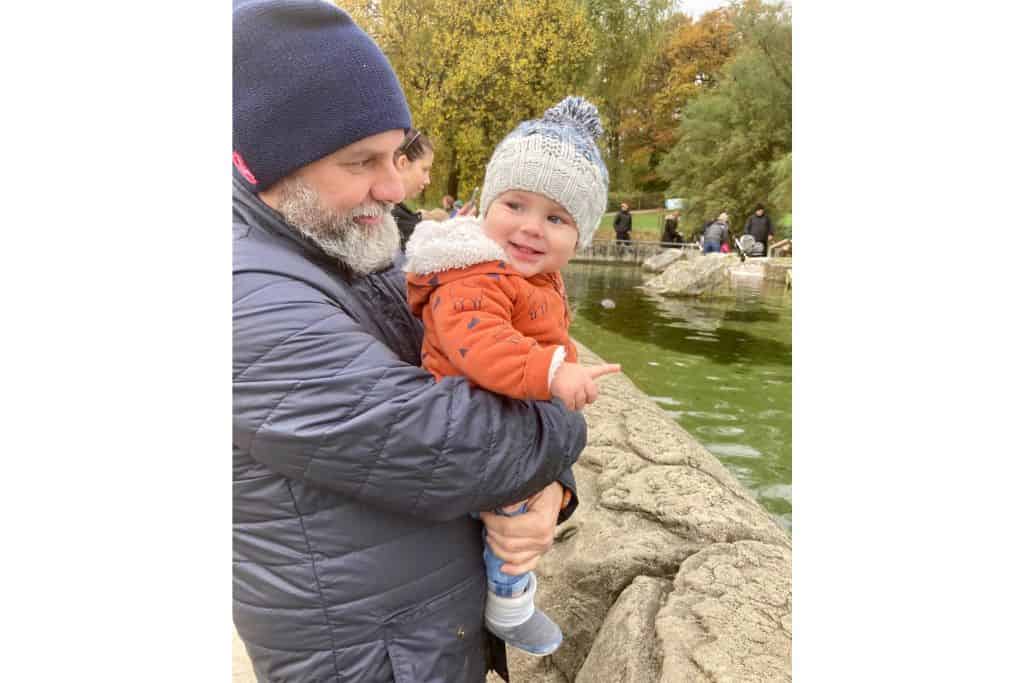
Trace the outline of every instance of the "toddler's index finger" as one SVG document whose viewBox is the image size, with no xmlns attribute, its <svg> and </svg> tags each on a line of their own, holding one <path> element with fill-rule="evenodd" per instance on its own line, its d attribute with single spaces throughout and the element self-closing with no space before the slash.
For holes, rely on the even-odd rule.
<svg viewBox="0 0 1024 683">
<path fill-rule="evenodd" d="M 604 365 L 590 366 L 584 368 L 591 379 L 596 379 L 605 375 L 621 372 L 621 366 L 618 364 L 602 364 Z"/>
</svg>

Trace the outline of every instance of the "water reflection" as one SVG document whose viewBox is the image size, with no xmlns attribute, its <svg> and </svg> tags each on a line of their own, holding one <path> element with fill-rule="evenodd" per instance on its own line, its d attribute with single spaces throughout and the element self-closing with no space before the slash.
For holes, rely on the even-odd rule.
<svg viewBox="0 0 1024 683">
<path fill-rule="evenodd" d="M 766 336 L 759 334 L 763 326 L 789 328 L 788 292 L 782 287 L 763 289 L 745 286 L 737 288 L 735 296 L 711 301 L 666 297 L 647 293 L 637 288 L 644 276 L 638 268 L 612 265 L 572 264 L 568 270 L 567 287 L 574 314 L 582 316 L 606 330 L 635 340 L 656 344 L 668 350 L 698 353 L 716 364 L 730 365 L 745 361 L 755 353 L 760 363 L 791 366 L 791 346 L 788 331 L 784 339 L 776 335 Z M 616 301 L 615 309 L 604 309 L 600 302 L 609 297 Z M 785 304 L 787 311 L 764 305 L 769 299 Z"/>
<path fill-rule="evenodd" d="M 725 457 L 758 458 L 762 456 L 762 452 L 748 445 L 736 443 L 709 443 L 704 445 L 714 454 L 720 458 Z"/>
<path fill-rule="evenodd" d="M 628 376 L 723 462 L 785 528 L 791 527 L 791 301 L 786 290 L 745 287 L 726 299 L 700 300 L 661 297 L 638 289 L 645 276 L 637 267 L 573 264 L 566 271 L 566 283 L 574 316 L 572 334 L 609 361 L 621 363 Z M 601 300 L 614 300 L 614 308 L 603 308 Z"/>
</svg>

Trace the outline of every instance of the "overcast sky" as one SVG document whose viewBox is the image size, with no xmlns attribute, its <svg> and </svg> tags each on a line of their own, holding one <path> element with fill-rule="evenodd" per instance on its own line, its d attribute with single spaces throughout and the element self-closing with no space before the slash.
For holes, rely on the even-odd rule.
<svg viewBox="0 0 1024 683">
<path fill-rule="evenodd" d="M 725 6 L 729 4 L 728 0 L 675 0 L 675 7 L 691 16 L 692 18 L 697 19 L 705 12 L 712 9 Z M 787 5 L 791 6 L 791 2 L 786 2 Z"/>
<path fill-rule="evenodd" d="M 678 9 L 689 15 L 694 19 L 698 19 L 705 12 L 709 10 L 728 5 L 728 0 L 676 0 L 675 5 Z"/>
</svg>

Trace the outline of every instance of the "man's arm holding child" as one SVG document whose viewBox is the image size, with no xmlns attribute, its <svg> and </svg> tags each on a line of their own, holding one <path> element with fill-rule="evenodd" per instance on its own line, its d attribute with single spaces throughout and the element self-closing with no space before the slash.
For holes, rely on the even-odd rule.
<svg viewBox="0 0 1024 683">
<path fill-rule="evenodd" d="M 407 363 L 361 325 L 306 284 L 291 278 L 235 275 L 236 298 L 234 319 L 233 442 L 253 459 L 279 474 L 326 488 L 379 508 L 442 521 L 483 509 L 491 509 L 536 493 L 556 479 L 570 486 L 566 473 L 586 443 L 586 422 L 557 404 L 509 401 L 476 388 L 462 378 L 436 383 L 427 371 Z M 270 300 L 296 302 L 287 306 L 267 305 Z"/>
</svg>

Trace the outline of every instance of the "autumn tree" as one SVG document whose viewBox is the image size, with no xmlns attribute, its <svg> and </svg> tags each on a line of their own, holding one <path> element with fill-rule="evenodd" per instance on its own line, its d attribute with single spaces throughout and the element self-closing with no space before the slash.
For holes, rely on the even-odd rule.
<svg viewBox="0 0 1024 683">
<path fill-rule="evenodd" d="M 651 54 L 640 73 L 635 97 L 624 113 L 620 127 L 623 157 L 638 188 L 645 191 L 666 189 L 668 183 L 657 174 L 657 165 L 678 140 L 678 124 L 686 103 L 700 93 L 714 87 L 718 72 L 735 51 L 735 29 L 726 9 L 705 12 L 696 23 L 688 15 L 680 13 L 671 16 L 666 23 L 657 51 Z"/>
<path fill-rule="evenodd" d="M 559 0 L 351 0 L 337 2 L 370 32 L 388 56 L 406 93 L 415 126 L 426 130 L 435 144 L 435 181 L 430 190 L 431 197 L 447 193 L 457 197 L 460 190 L 482 183 L 485 164 L 496 144 L 522 120 L 538 116 L 569 94 L 576 94 L 594 47 L 591 29 L 581 4 Z"/>
<path fill-rule="evenodd" d="M 790 12 L 786 6 L 749 0 L 730 9 L 737 36 L 737 55 L 724 66 L 717 78 L 718 84 L 695 97 L 683 109 L 678 131 L 679 140 L 658 167 L 658 172 L 669 184 L 670 193 L 690 201 L 685 223 L 692 231 L 701 221 L 724 210 L 729 212 L 734 226 L 739 228 L 758 201 L 768 202 L 770 212 L 776 217 L 791 211 L 792 89 Z"/>
<path fill-rule="evenodd" d="M 672 4 L 671 0 L 584 0 L 588 20 L 592 28 L 595 42 L 593 56 L 587 68 L 586 94 L 594 99 L 605 120 L 607 163 L 612 189 L 632 189 L 633 181 L 624 162 L 623 151 L 623 119 L 636 108 L 645 106 L 639 98 L 638 89 L 641 74 L 659 45 L 660 37 Z"/>
</svg>

